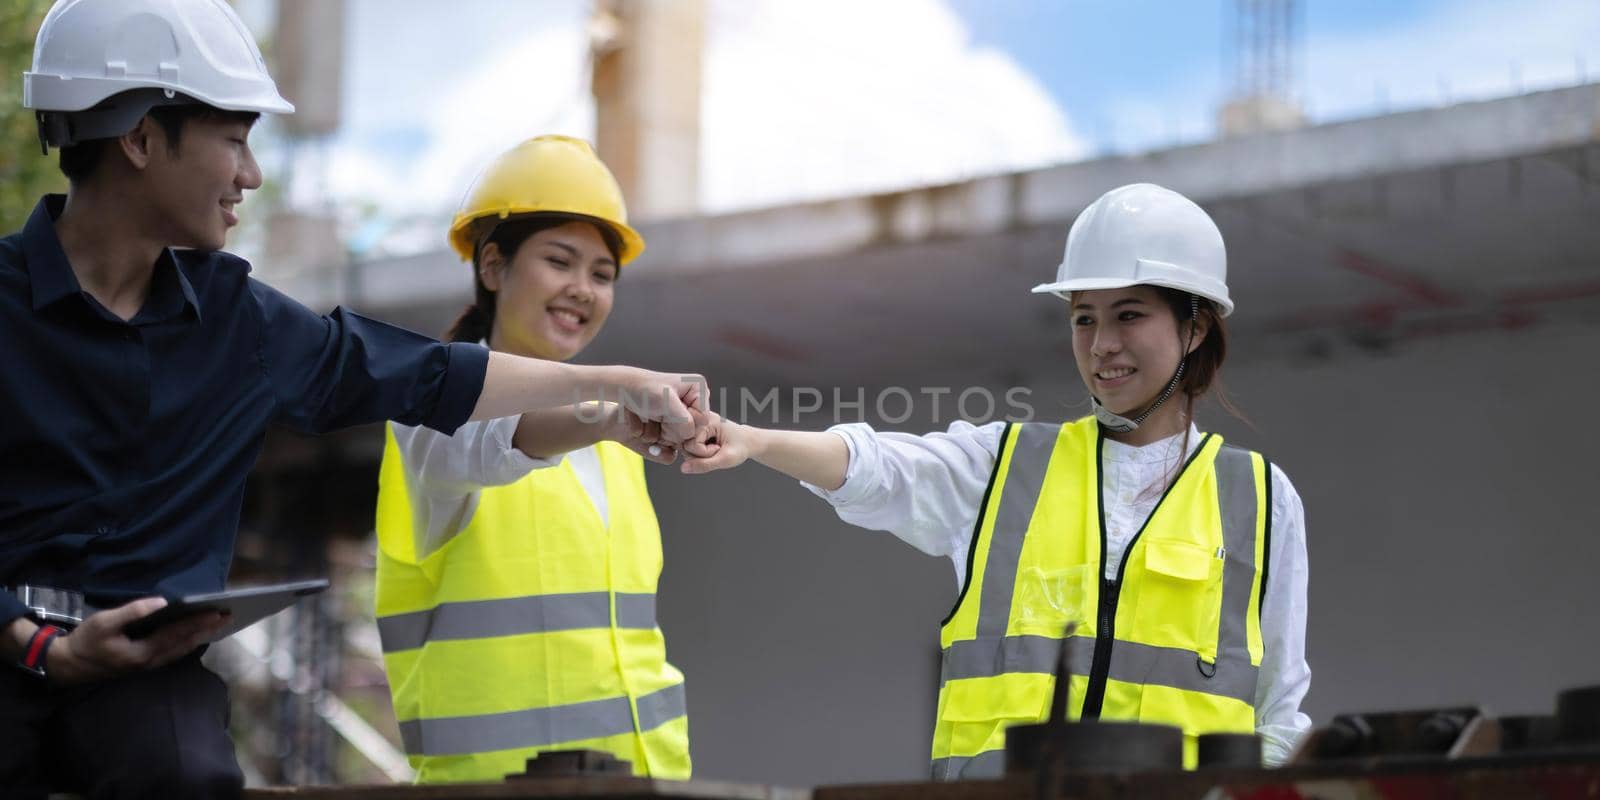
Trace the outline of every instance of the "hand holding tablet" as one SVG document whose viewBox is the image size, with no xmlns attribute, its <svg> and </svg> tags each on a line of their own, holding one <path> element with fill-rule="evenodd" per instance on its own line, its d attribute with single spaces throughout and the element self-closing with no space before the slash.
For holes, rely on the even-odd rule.
<svg viewBox="0 0 1600 800">
<path fill-rule="evenodd" d="M 199 613 L 218 611 L 229 615 L 229 621 L 210 641 L 219 641 L 291 605 L 300 598 L 321 592 L 330 585 L 326 578 L 304 581 L 244 588 L 172 599 L 168 605 L 125 626 L 122 632 L 130 639 L 145 638 L 163 626 Z"/>
</svg>

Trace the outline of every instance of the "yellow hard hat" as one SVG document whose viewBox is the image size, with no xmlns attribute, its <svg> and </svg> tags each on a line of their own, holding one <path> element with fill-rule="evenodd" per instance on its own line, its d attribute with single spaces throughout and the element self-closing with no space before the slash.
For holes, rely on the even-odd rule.
<svg viewBox="0 0 1600 800">
<path fill-rule="evenodd" d="M 622 240 L 619 265 L 626 264 L 645 250 L 644 239 L 627 224 L 626 210 L 619 184 L 586 141 L 565 136 L 547 135 L 529 139 L 497 157 L 476 179 L 467 192 L 449 230 L 449 243 L 463 260 L 473 259 L 478 220 L 493 217 L 503 220 L 513 215 L 545 212 L 578 215 L 612 227 Z"/>
</svg>

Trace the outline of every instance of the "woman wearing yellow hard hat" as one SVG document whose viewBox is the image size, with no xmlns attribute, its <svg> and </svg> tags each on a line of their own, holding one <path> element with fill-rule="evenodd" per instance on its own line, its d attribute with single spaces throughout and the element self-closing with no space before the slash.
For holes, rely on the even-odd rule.
<svg viewBox="0 0 1600 800">
<path fill-rule="evenodd" d="M 593 405 L 464 425 L 452 436 L 400 425 L 390 426 L 381 470 L 378 509 L 377 616 L 402 743 L 422 782 L 500 780 L 543 750 L 608 750 L 640 775 L 686 779 L 690 772 L 683 675 L 666 662 L 663 637 L 655 619 L 655 593 L 662 562 L 659 530 L 643 476 L 643 456 L 671 464 L 677 453 L 656 440 L 659 429 L 616 407 Z M 645 248 L 642 238 L 628 225 L 620 187 L 586 142 L 562 136 L 540 136 L 501 154 L 473 183 L 449 231 L 450 244 L 473 268 L 475 298 L 446 337 L 454 341 L 483 341 L 493 350 L 563 362 L 578 354 L 602 328 L 612 309 L 619 273 Z"/>
<path fill-rule="evenodd" d="M 943 666 L 931 755 L 936 779 L 998 776 L 1004 768 L 1006 727 L 1045 720 L 1053 699 L 1056 663 L 1064 648 L 1071 679 L 1067 713 L 1074 719 L 1122 720 L 1172 725 L 1171 752 L 1193 767 L 1202 733 L 1258 734 L 1265 763 L 1282 763 L 1311 721 L 1298 708 L 1311 679 L 1304 655 L 1307 571 L 1303 508 L 1286 474 L 1260 455 L 1202 433 L 1193 422 L 1195 404 L 1212 387 L 1224 360 L 1227 339 L 1223 319 L 1232 311 L 1221 232 L 1198 205 L 1165 188 L 1139 183 L 1107 192 L 1074 221 L 1056 280 L 1033 290 L 1068 299 L 1076 370 L 1092 398 L 1094 414 L 1071 422 L 955 422 L 947 431 L 923 436 L 877 432 L 864 424 L 841 425 L 826 432 L 766 430 L 715 418 L 700 440 L 684 443 L 686 473 L 710 472 L 752 459 L 804 481 L 850 524 L 891 532 L 924 552 L 951 558 L 961 594 L 942 625 Z"/>
</svg>

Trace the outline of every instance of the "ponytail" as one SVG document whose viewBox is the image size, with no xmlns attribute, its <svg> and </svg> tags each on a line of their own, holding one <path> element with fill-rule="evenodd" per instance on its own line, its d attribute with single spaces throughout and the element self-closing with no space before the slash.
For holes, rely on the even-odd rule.
<svg viewBox="0 0 1600 800">
<path fill-rule="evenodd" d="M 1232 402 L 1221 382 L 1220 372 L 1227 353 L 1228 333 L 1219 307 L 1211 300 L 1197 297 L 1187 292 L 1163 287 L 1156 287 L 1167 303 L 1180 327 L 1186 323 L 1193 324 L 1191 316 L 1206 323 L 1207 334 L 1198 347 L 1186 358 L 1184 374 L 1179 384 L 1179 390 L 1183 395 L 1186 417 L 1192 420 L 1195 404 L 1209 392 L 1226 412 L 1248 425 L 1250 421 Z"/>
<path fill-rule="evenodd" d="M 474 343 L 486 341 L 492 328 L 492 321 L 489 316 L 475 304 L 468 304 L 444 336 L 447 342 L 461 342 Z"/>
<path fill-rule="evenodd" d="M 480 276 L 475 271 L 475 301 L 467 306 L 452 325 L 445 336 L 445 341 L 475 343 L 482 341 L 487 342 L 493 329 L 495 315 L 496 295 L 485 287 Z"/>
</svg>

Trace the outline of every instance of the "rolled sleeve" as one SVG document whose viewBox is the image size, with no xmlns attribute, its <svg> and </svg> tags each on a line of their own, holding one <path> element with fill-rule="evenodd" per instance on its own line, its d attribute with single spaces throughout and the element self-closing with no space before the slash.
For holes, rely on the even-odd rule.
<svg viewBox="0 0 1600 800">
<path fill-rule="evenodd" d="M 836 507 L 847 507 L 858 502 L 873 489 L 873 471 L 861 467 L 862 454 L 875 452 L 874 430 L 866 423 L 852 423 L 833 426 L 827 432 L 838 436 L 845 442 L 848 452 L 848 461 L 844 481 L 838 489 L 832 490 L 801 481 L 802 486 Z"/>
<path fill-rule="evenodd" d="M 515 445 L 515 436 L 521 421 L 521 417 L 505 417 L 488 422 L 490 447 L 483 457 L 487 465 L 483 485 L 488 486 L 510 484 L 534 470 L 558 466 L 564 459 L 565 453 L 547 457 L 530 456 Z"/>
<path fill-rule="evenodd" d="M 1304 737 L 1306 730 L 1295 726 L 1271 725 L 1258 725 L 1257 734 L 1261 737 L 1263 765 L 1269 767 L 1280 767 L 1285 765 L 1293 755 L 1299 743 Z"/>
<path fill-rule="evenodd" d="M 393 431 L 406 469 L 416 487 L 429 497 L 450 499 L 476 492 L 486 487 L 507 485 L 520 479 L 533 470 L 558 466 L 564 457 L 536 458 L 523 453 L 513 442 L 520 417 L 465 422 L 449 435 L 428 428 L 394 424 Z"/>
<path fill-rule="evenodd" d="M 479 345 L 458 342 L 445 345 L 447 353 L 446 365 L 440 392 L 432 413 L 423 423 L 426 427 L 448 434 L 452 433 L 468 420 L 479 399 L 485 380 L 489 356 L 488 349 Z"/>
<path fill-rule="evenodd" d="M 301 431 L 318 433 L 359 424 L 390 420 L 451 433 L 469 418 L 481 392 L 488 361 L 487 349 L 473 344 L 445 344 L 397 326 L 375 320 L 340 307 L 323 317 L 276 290 L 252 280 L 250 290 L 261 324 L 258 353 L 264 375 L 277 402 L 278 420 Z"/>
</svg>

